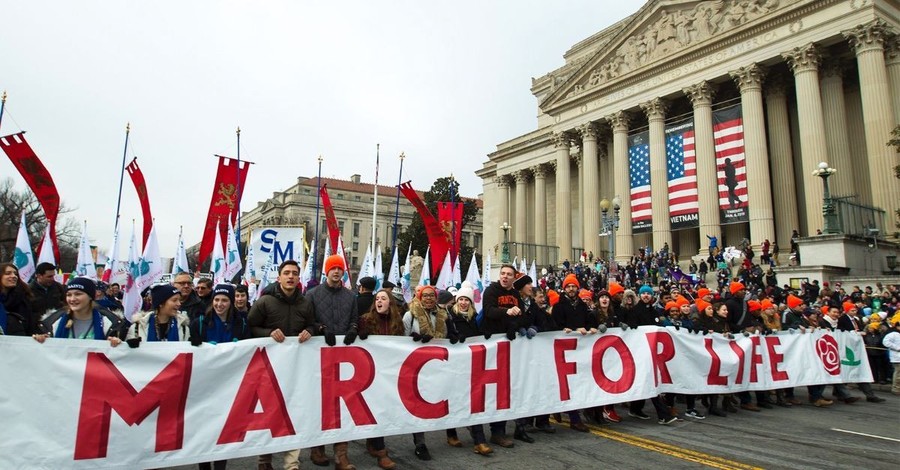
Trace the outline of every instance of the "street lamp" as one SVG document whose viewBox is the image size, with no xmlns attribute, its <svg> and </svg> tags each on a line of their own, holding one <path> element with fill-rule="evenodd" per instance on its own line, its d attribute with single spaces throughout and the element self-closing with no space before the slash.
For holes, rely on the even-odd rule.
<svg viewBox="0 0 900 470">
<path fill-rule="evenodd" d="M 508 222 L 504 222 L 501 226 L 504 234 L 504 240 L 502 248 L 501 262 L 507 265 L 510 261 L 510 258 L 508 236 L 508 233 L 511 227 Z"/>
<path fill-rule="evenodd" d="M 821 162 L 818 166 L 817 170 L 813 172 L 813 175 L 822 178 L 824 187 L 823 204 L 824 228 L 823 233 L 828 234 L 835 234 L 840 233 L 840 230 L 834 203 L 831 197 L 828 184 L 828 178 L 834 174 L 837 170 L 829 167 L 826 162 Z"/>
<path fill-rule="evenodd" d="M 615 259 L 615 233 L 618 227 L 619 221 L 619 213 L 621 206 L 620 198 L 616 195 L 611 202 L 605 198 L 601 200 L 599 204 L 602 212 L 602 218 L 601 222 L 603 231 L 608 236 L 609 264 L 609 270 L 610 274 L 614 274 L 617 270 Z M 613 209 L 613 215 L 608 214 L 611 206 Z"/>
</svg>

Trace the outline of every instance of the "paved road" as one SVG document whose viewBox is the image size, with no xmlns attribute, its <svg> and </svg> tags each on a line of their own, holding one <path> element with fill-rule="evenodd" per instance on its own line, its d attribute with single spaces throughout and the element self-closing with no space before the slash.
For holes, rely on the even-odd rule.
<svg viewBox="0 0 900 470">
<path fill-rule="evenodd" d="M 700 468 L 745 469 L 761 468 L 772 469 L 897 469 L 900 465 L 900 397 L 883 392 L 878 394 L 888 401 L 878 404 L 860 402 L 850 405 L 839 403 L 824 409 L 806 406 L 757 412 L 741 411 L 726 418 L 710 417 L 700 421 L 687 418 L 667 426 L 658 425 L 655 420 L 643 421 L 626 417 L 619 424 L 591 426 L 591 433 L 578 433 L 561 424 L 556 434 L 535 434 L 536 444 L 517 442 L 514 449 L 495 448 L 493 457 L 483 457 L 472 453 L 467 432 L 459 430 L 466 448 L 453 448 L 446 446 L 443 432 L 428 433 L 426 439 L 434 460 L 425 463 L 414 456 L 411 436 L 395 436 L 387 438 L 387 445 L 400 469 L 467 469 L 486 468 L 502 470 L 544 469 L 637 468 L 691 469 Z M 364 441 L 350 443 L 351 461 L 360 469 L 376 468 L 375 459 L 366 455 Z M 255 458 L 229 461 L 228 469 L 256 469 Z M 301 453 L 302 469 L 316 469 L 308 459 L 308 451 Z M 653 412 L 649 401 L 644 411 Z M 186 470 L 197 466 L 177 467 Z M 620 407 L 620 414 L 625 415 L 625 409 Z"/>
</svg>

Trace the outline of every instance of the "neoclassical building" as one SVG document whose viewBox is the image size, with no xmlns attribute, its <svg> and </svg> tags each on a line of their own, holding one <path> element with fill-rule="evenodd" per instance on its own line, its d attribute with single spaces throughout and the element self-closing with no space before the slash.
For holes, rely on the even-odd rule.
<svg viewBox="0 0 900 470">
<path fill-rule="evenodd" d="M 484 247 L 503 246 L 503 222 L 509 222 L 508 240 L 516 245 L 549 248 L 537 251 L 539 263 L 554 263 L 586 251 L 606 253 L 608 240 L 601 227 L 600 199 L 618 196 L 622 207 L 614 244 L 617 258 L 624 259 L 644 245 L 658 249 L 666 243 L 684 258 L 706 251 L 709 236 L 731 245 L 747 238 L 756 246 L 768 239 L 787 253 L 793 229 L 805 237 L 823 228 L 823 180 L 813 175 L 821 161 L 838 170 L 828 180 L 831 196 L 869 214 L 855 223 L 893 232 L 894 211 L 900 207 L 900 182 L 892 176 L 899 155 L 886 144 L 900 117 L 900 3 L 893 0 L 649 0 L 639 11 L 573 46 L 564 56 L 566 65 L 532 81 L 539 112 L 537 130 L 501 143 L 477 173 L 484 181 Z"/>
</svg>

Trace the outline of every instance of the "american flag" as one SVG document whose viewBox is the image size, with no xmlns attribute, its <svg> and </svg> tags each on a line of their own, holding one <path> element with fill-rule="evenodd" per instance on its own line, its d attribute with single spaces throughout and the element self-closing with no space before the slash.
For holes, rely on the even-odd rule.
<svg viewBox="0 0 900 470">
<path fill-rule="evenodd" d="M 678 216 L 698 213 L 699 207 L 696 168 L 696 159 L 693 121 L 673 127 L 667 131 L 666 146 L 668 193 L 670 216 Z"/>
<path fill-rule="evenodd" d="M 734 106 L 716 111 L 713 115 L 715 151 L 719 200 L 720 209 L 724 210 L 748 206 L 743 126 L 742 117 L 742 108 L 739 104 Z M 736 183 L 735 192 L 740 202 L 735 201 L 734 207 L 731 204 L 728 183 L 726 179 L 726 160 L 730 160 L 730 165 L 734 166 Z"/>
<path fill-rule="evenodd" d="M 649 229 L 652 217 L 649 154 L 648 132 L 645 131 L 629 137 L 629 166 L 631 207 L 632 223 L 635 230 L 640 228 Z"/>
</svg>

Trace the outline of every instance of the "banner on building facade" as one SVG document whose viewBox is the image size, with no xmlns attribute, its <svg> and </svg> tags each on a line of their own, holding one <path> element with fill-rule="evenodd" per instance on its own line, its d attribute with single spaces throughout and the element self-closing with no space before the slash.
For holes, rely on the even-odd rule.
<svg viewBox="0 0 900 470">
<path fill-rule="evenodd" d="M 464 344 L 435 340 L 426 345 L 404 337 L 374 336 L 349 346 L 327 347 L 319 336 L 301 344 L 293 337 L 280 344 L 268 338 L 193 347 L 188 342 L 146 343 L 133 350 L 124 345 L 112 349 L 105 341 L 49 339 L 42 345 L 30 338 L 0 337 L 0 373 L 5 380 L 4 399 L 0 401 L 0 439 L 13 451 L 0 453 L 1 468 L 157 468 L 249 456 L 372 437 L 433 431 L 649 398 L 661 393 L 700 394 L 775 389 L 817 384 L 872 382 L 862 337 L 852 332 L 737 336 L 733 341 L 719 334 L 701 335 L 671 328 L 643 327 L 626 331 L 613 329 L 602 335 L 543 333 L 531 340 L 469 338 Z"/>
<path fill-rule="evenodd" d="M 715 153 L 717 172 L 717 182 L 721 224 L 730 224 L 749 221 L 749 204 L 747 188 L 746 167 L 742 113 L 742 106 L 738 104 L 727 108 L 716 110 L 713 114 Z"/>
<path fill-rule="evenodd" d="M 628 136 L 629 151 L 628 149 L 629 161 L 630 191 L 631 205 L 632 233 L 644 233 L 652 231 L 652 208 L 649 150 L 649 133 L 645 131 Z"/>
<path fill-rule="evenodd" d="M 305 262 L 305 238 L 306 226 L 267 226 L 254 228 L 251 232 L 250 242 L 248 253 L 252 252 L 253 260 L 267 260 L 271 254 L 273 260 L 271 268 L 266 274 L 268 283 L 276 282 L 277 274 L 277 267 L 286 260 L 295 260 L 303 267 Z M 256 274 L 257 279 L 263 279 L 262 266 L 261 264 Z"/>
<path fill-rule="evenodd" d="M 699 205 L 696 166 L 695 137 L 693 118 L 689 120 L 670 124 L 665 128 L 666 143 L 667 183 L 671 230 L 676 230 L 699 227 Z"/>
</svg>

